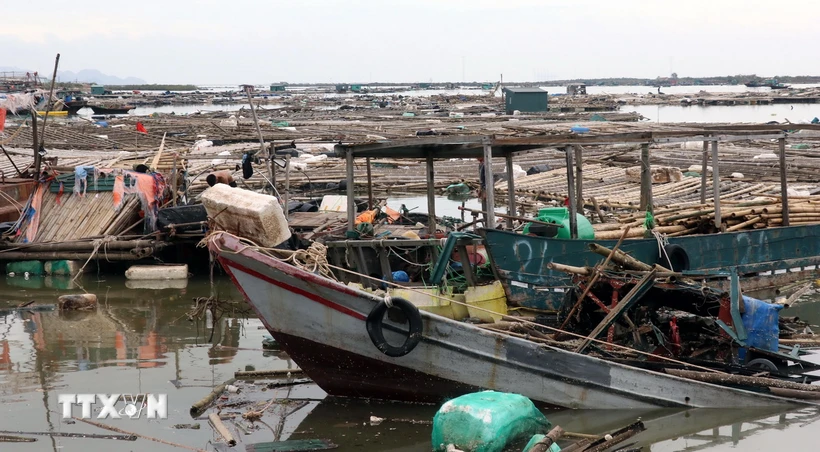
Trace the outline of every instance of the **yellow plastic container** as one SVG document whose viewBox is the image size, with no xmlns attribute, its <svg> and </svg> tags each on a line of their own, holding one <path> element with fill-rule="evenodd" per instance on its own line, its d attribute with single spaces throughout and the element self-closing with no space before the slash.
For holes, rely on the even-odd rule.
<svg viewBox="0 0 820 452">
<path fill-rule="evenodd" d="M 468 308 L 466 305 L 460 303 L 466 303 L 466 296 L 463 294 L 455 294 L 450 296 L 454 301 L 461 302 L 459 303 L 451 303 L 451 307 L 453 312 L 453 319 L 458 320 L 462 320 L 470 316 Z"/>
<path fill-rule="evenodd" d="M 491 285 L 472 287 L 468 288 L 465 292 L 465 297 L 468 307 L 469 316 L 477 318 L 487 322 L 493 322 L 500 321 L 503 315 L 507 314 L 506 296 L 503 287 L 499 281 L 494 281 Z M 487 312 L 486 310 L 492 311 L 492 314 Z"/>
<path fill-rule="evenodd" d="M 453 319 L 453 311 L 450 301 L 443 297 L 439 297 L 440 293 L 439 288 L 434 287 L 432 288 L 415 288 L 411 290 L 394 288 L 389 290 L 390 296 L 405 298 L 421 310 L 422 310 L 448 318 Z"/>
</svg>

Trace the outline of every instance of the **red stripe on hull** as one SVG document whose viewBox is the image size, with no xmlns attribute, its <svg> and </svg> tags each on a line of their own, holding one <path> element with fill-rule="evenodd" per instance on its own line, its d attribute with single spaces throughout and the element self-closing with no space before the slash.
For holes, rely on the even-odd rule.
<svg viewBox="0 0 820 452">
<path fill-rule="evenodd" d="M 222 258 L 218 258 L 224 268 L 231 267 L 286 290 L 297 294 L 303 296 L 337 311 L 363 321 L 366 320 L 366 316 L 358 312 L 345 307 L 319 296 L 282 282 L 230 260 Z M 230 273 L 234 284 L 239 287 L 246 299 L 253 305 L 253 303 L 249 298 L 231 272 Z"/>
</svg>

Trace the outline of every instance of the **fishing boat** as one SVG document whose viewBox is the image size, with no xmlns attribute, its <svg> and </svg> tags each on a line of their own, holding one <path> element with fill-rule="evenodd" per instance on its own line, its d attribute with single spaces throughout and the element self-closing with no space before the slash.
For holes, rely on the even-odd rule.
<svg viewBox="0 0 820 452">
<path fill-rule="evenodd" d="M 372 293 L 354 288 L 287 262 L 231 234 L 216 231 L 208 240 L 209 247 L 272 335 L 295 361 L 320 387 L 331 395 L 434 402 L 480 389 L 514 392 L 549 406 L 592 409 L 622 409 L 664 407 L 753 407 L 788 406 L 799 402 L 771 394 L 692 380 L 578 353 L 451 319 L 428 312 L 409 309 L 403 304 L 404 319 L 382 318 L 391 301 Z M 371 334 L 376 328 L 385 341 L 377 345 Z M 388 344 L 405 342 L 401 348 Z M 409 322 L 411 334 L 405 333 Z"/>
<path fill-rule="evenodd" d="M 129 111 L 134 109 L 134 107 L 130 105 L 104 105 L 97 104 L 93 105 L 86 105 L 92 109 L 95 115 L 120 114 L 127 114 Z"/>
<path fill-rule="evenodd" d="M 736 272 L 742 281 L 748 281 L 746 288 L 752 289 L 778 282 L 787 282 L 798 273 L 793 270 L 806 268 L 810 271 L 820 263 L 820 225 L 802 225 L 712 234 L 693 235 L 667 238 L 668 244 L 661 243 L 655 238 L 625 240 L 620 248 L 640 261 L 651 264 L 660 263 L 677 271 L 689 271 L 722 273 Z M 560 309 L 566 289 L 573 284 L 566 274 L 548 268 L 552 262 L 582 267 L 596 265 L 601 258 L 588 248 L 593 242 L 609 248 L 616 245 L 616 240 L 592 240 L 534 236 L 492 229 L 483 229 L 478 232 L 483 236 L 489 258 L 495 269 L 497 277 L 505 287 L 508 299 L 512 304 L 542 309 Z"/>
<path fill-rule="evenodd" d="M 780 83 L 775 80 L 764 82 L 754 81 L 745 83 L 745 87 L 756 88 L 763 88 L 767 87 L 771 89 L 787 89 L 791 86 Z"/>
</svg>

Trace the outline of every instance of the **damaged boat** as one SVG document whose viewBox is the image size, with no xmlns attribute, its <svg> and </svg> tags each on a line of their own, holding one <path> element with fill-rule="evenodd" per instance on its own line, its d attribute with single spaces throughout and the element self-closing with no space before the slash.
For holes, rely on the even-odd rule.
<svg viewBox="0 0 820 452">
<path fill-rule="evenodd" d="M 438 401 L 480 389 L 515 392 L 547 405 L 573 408 L 736 407 L 784 406 L 802 402 L 792 398 L 775 395 L 768 388 L 748 385 L 725 386 L 672 375 L 651 366 L 639 367 L 633 362 L 588 355 L 556 346 L 558 341 L 545 339 L 536 322 L 521 321 L 531 334 L 505 332 L 454 320 L 415 308 L 411 303 L 343 285 L 317 270 L 317 265 L 293 265 L 270 248 L 262 248 L 229 233 L 217 232 L 208 237 L 208 245 L 270 332 L 294 360 L 323 389 L 331 395 L 418 401 Z M 712 371 L 699 365 L 683 364 L 668 367 Z M 399 308 L 402 315 L 382 317 L 391 306 Z M 304 254 L 317 257 L 315 249 Z M 504 320 L 519 321 L 507 315 Z"/>
</svg>

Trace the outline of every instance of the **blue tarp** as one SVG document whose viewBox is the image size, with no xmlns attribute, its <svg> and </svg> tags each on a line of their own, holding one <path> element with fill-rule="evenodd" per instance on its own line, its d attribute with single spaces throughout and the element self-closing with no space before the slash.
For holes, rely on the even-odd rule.
<svg viewBox="0 0 820 452">
<path fill-rule="evenodd" d="M 744 311 L 741 315 L 743 325 L 746 330 L 747 335 L 746 346 L 774 352 L 778 351 L 779 339 L 779 311 L 784 307 L 781 305 L 773 304 L 743 295 Z M 745 349 L 741 349 L 738 356 L 742 359 L 745 359 Z"/>
</svg>

